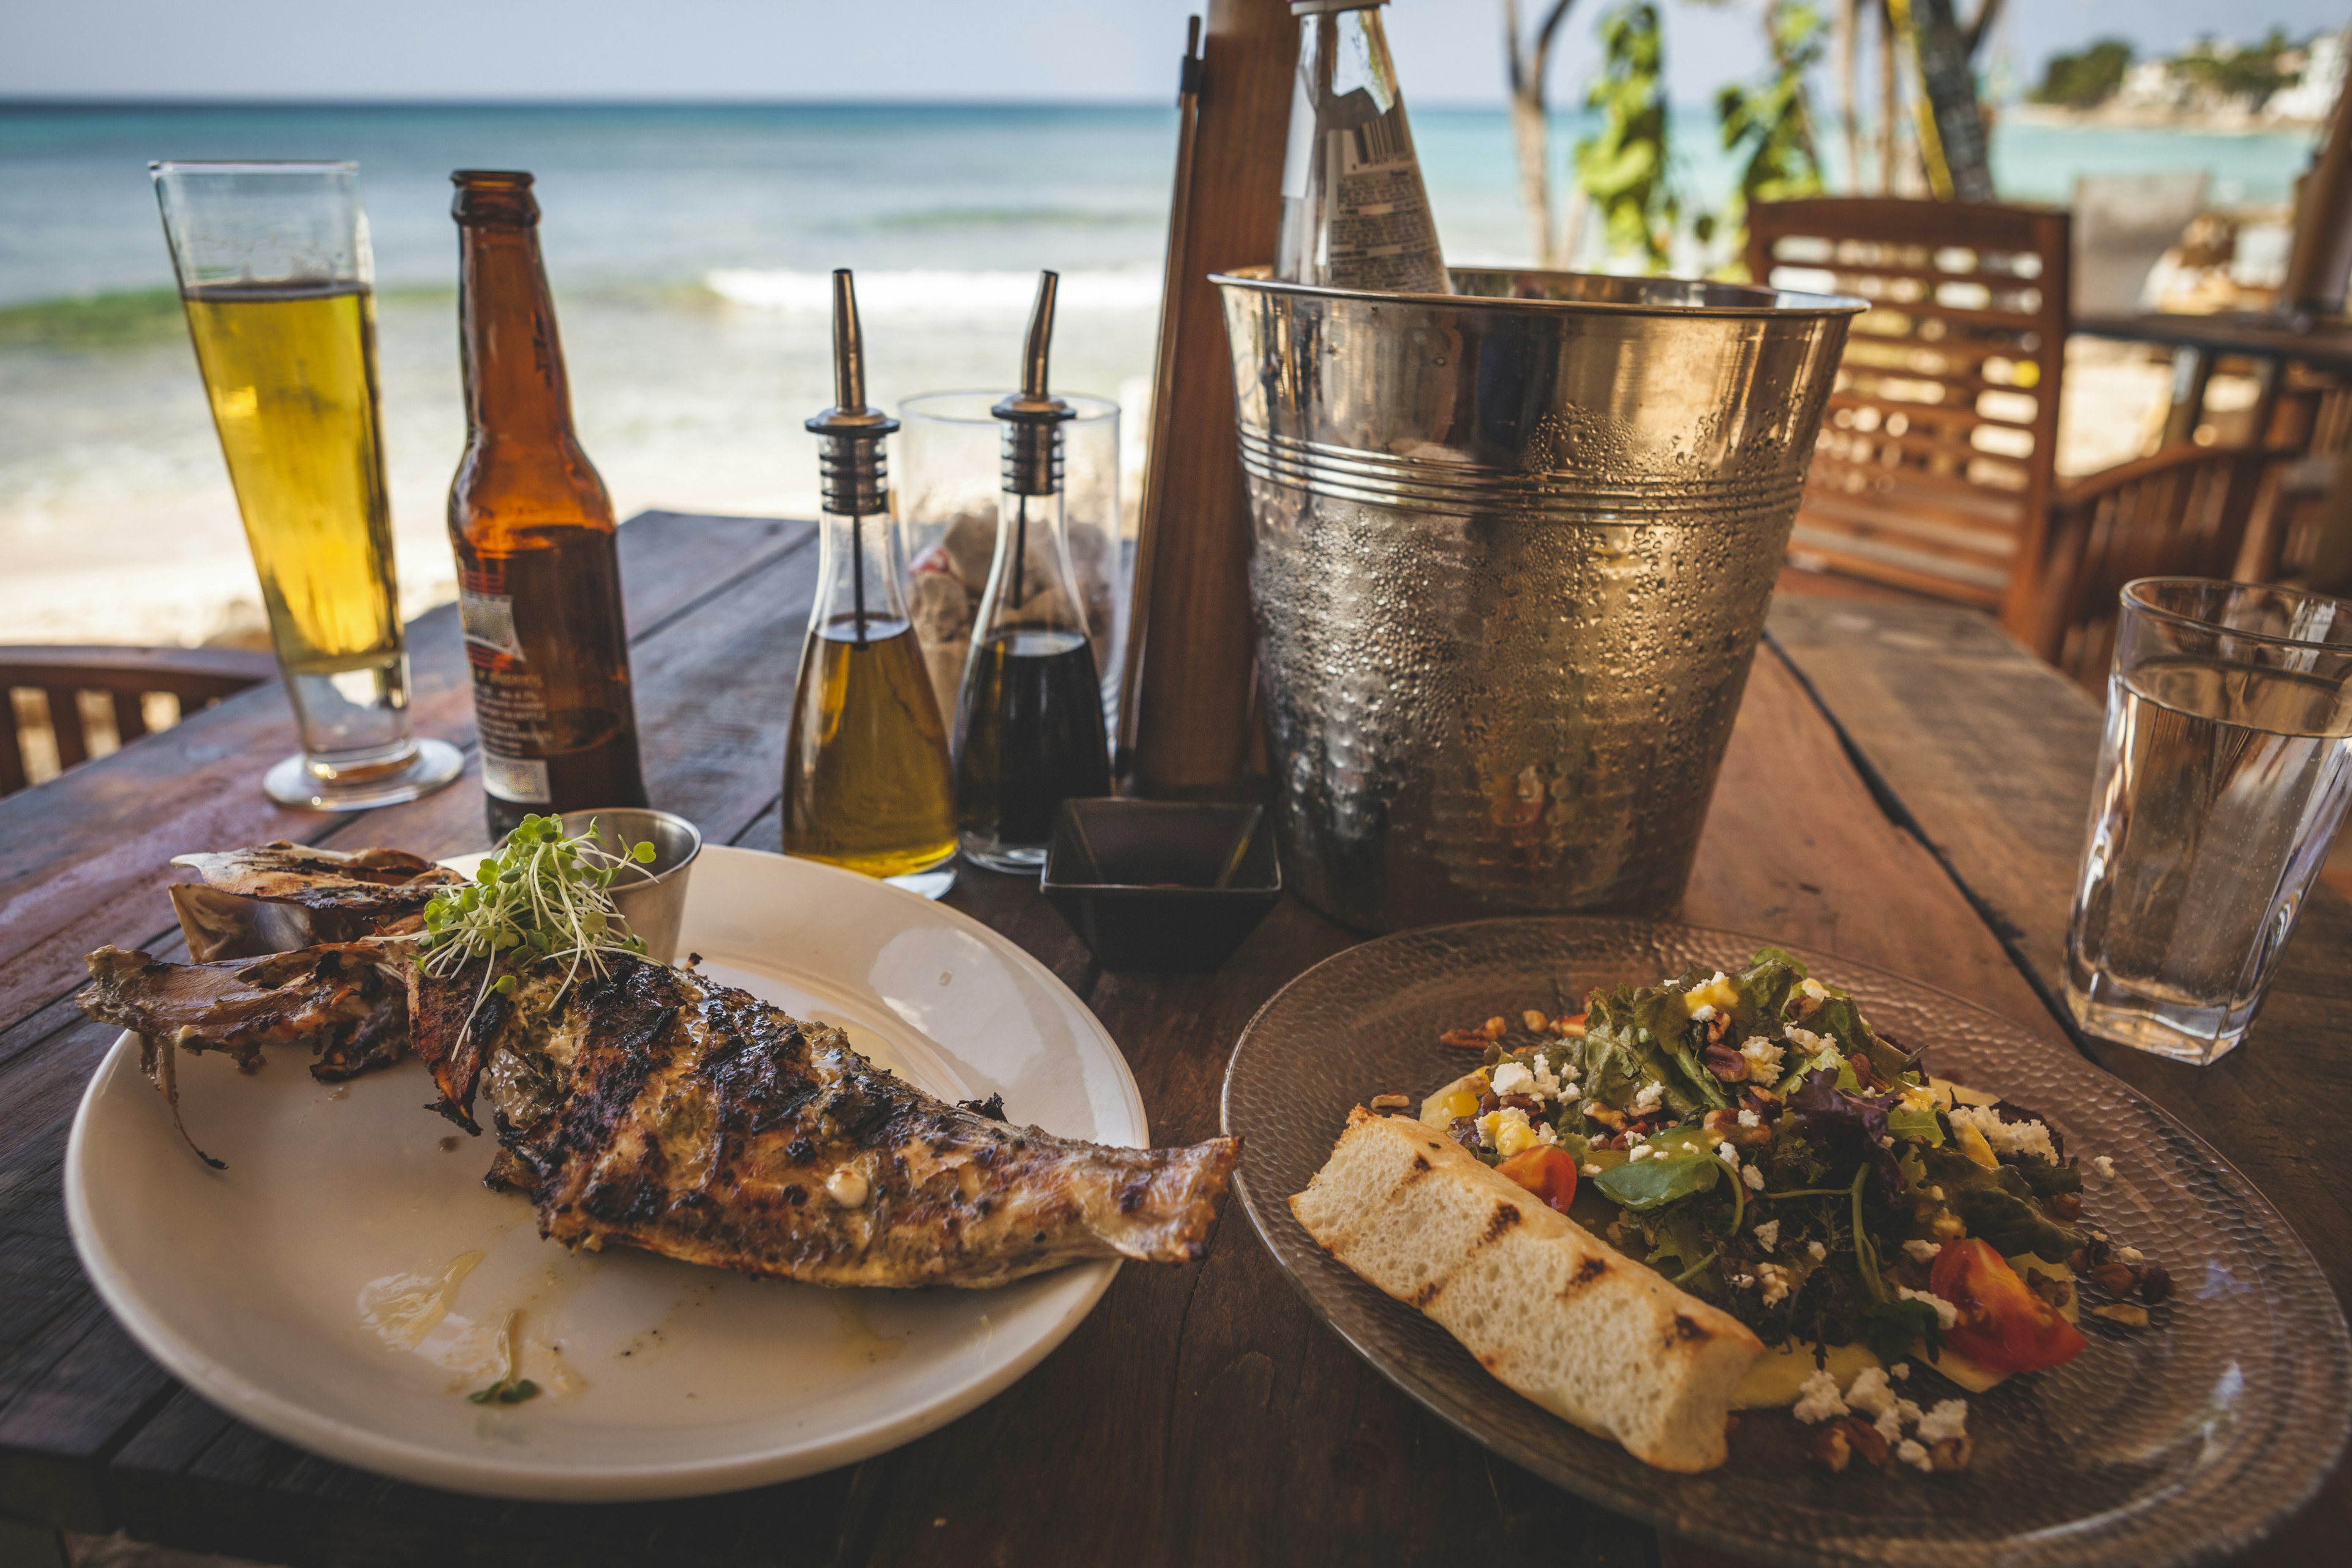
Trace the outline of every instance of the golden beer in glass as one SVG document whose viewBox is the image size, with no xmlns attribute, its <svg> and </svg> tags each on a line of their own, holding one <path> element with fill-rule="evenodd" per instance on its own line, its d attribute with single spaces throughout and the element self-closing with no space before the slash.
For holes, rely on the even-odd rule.
<svg viewBox="0 0 2352 1568">
<path fill-rule="evenodd" d="M 415 797 L 451 780 L 462 766 L 453 747 L 415 738 L 379 429 L 372 267 L 352 163 L 159 163 L 152 167 L 195 353 L 256 567 L 277 654 L 300 728 L 304 752 L 270 769 L 264 786 L 281 804 L 352 810 Z"/>
</svg>

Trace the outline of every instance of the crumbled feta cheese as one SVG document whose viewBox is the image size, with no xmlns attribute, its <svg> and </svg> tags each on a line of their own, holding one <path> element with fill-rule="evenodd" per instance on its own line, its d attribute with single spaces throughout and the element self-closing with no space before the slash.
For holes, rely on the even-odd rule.
<svg viewBox="0 0 2352 1568">
<path fill-rule="evenodd" d="M 1628 1163 L 1639 1163 L 1651 1157 L 1654 1152 L 1649 1144 L 1635 1144 L 1628 1152 Z"/>
<path fill-rule="evenodd" d="M 1558 1143 L 1558 1135 L 1552 1124 L 1547 1122 L 1538 1124 L 1536 1129 L 1538 1141 L 1547 1146 Z"/>
<path fill-rule="evenodd" d="M 1801 1422 L 1812 1424 L 1848 1415 L 1848 1406 L 1841 1396 L 1835 1378 L 1825 1370 L 1817 1370 L 1800 1385 L 1799 1396 L 1792 1407 L 1792 1414 Z"/>
<path fill-rule="evenodd" d="M 1764 1175 L 1759 1167 L 1750 1163 L 1740 1170 L 1741 1179 L 1751 1191 L 1758 1192 L 1763 1191 L 1766 1184 Z"/>
<path fill-rule="evenodd" d="M 1560 1099 L 1563 1085 L 1544 1055 L 1538 1053 L 1532 1057 L 1530 1064 L 1535 1093 L 1538 1098 L 1556 1100 Z"/>
<path fill-rule="evenodd" d="M 1825 1246 L 1819 1240 L 1808 1241 L 1807 1249 L 1809 1256 L 1816 1261 L 1826 1260 L 1827 1253 Z"/>
<path fill-rule="evenodd" d="M 1965 1400 L 1954 1398 L 1939 1401 L 1918 1419 L 1916 1436 L 1921 1442 L 1928 1444 L 1965 1435 L 1968 1407 Z"/>
<path fill-rule="evenodd" d="M 2103 1178 L 2112 1180 L 2116 1174 L 2116 1165 L 2112 1157 L 2102 1155 L 2094 1157 L 2093 1163 L 2099 1175 Z"/>
<path fill-rule="evenodd" d="M 1572 1083 L 1562 1083 L 1559 1089 L 1556 1097 L 1564 1104 L 1571 1103 L 1580 1099 L 1580 1089 Z"/>
<path fill-rule="evenodd" d="M 1788 1026 L 1785 1031 L 1789 1040 L 1809 1055 L 1817 1055 L 1828 1048 L 1832 1048 L 1832 1042 L 1813 1032 L 1796 1026 Z"/>
<path fill-rule="evenodd" d="M 1736 1288 L 1742 1289 L 1753 1288 L 1757 1282 L 1756 1277 L 1746 1273 L 1730 1275 L 1728 1282 Z"/>
<path fill-rule="evenodd" d="M 1727 1141 L 1720 1141 L 1716 1144 L 1715 1152 L 1718 1158 L 1735 1168 L 1738 1165 L 1738 1152 L 1734 1146 Z"/>
<path fill-rule="evenodd" d="M 1700 988 L 1704 989 L 1726 983 L 1727 977 L 1723 971 L 1717 970 L 1711 976 Z"/>
<path fill-rule="evenodd" d="M 1587 1177 L 1597 1177 L 1602 1173 L 1603 1167 L 1596 1163 L 1588 1162 L 1581 1166 L 1581 1174 Z"/>
<path fill-rule="evenodd" d="M 2039 1121 L 2011 1122 L 2002 1121 L 1998 1111 L 1990 1106 L 1974 1107 L 1955 1104 L 1948 1113 L 1956 1124 L 1969 1126 L 1980 1134 L 1995 1153 L 2034 1155 L 2056 1163 L 2058 1157 L 2048 1128 Z"/>
<path fill-rule="evenodd" d="M 1646 1113 L 1658 1108 L 1662 1100 L 1663 1085 L 1660 1081 L 1653 1079 L 1644 1082 L 1632 1102 L 1632 1109 L 1635 1114 Z"/>
<path fill-rule="evenodd" d="M 1916 1440 L 1904 1439 L 1895 1447 L 1895 1457 L 1900 1461 L 1910 1465 L 1923 1473 L 1932 1472 L 1934 1466 L 1928 1449 Z"/>
<path fill-rule="evenodd" d="M 1491 1089 L 1496 1095 L 1525 1094 L 1535 1086 L 1535 1076 L 1528 1068 L 1517 1062 L 1507 1061 L 1496 1066 L 1490 1076 Z"/>
<path fill-rule="evenodd" d="M 1895 1401 L 1893 1412 L 1900 1423 L 1908 1426 L 1916 1426 L 1923 1416 L 1920 1406 L 1910 1400 L 1897 1396 Z"/>
<path fill-rule="evenodd" d="M 1717 1016 L 1717 1009 L 1710 1004 L 1702 1004 L 1691 1009 L 1690 1016 L 1694 1021 L 1704 1023 L 1711 1021 Z"/>
<path fill-rule="evenodd" d="M 1889 1376 L 1897 1381 L 1906 1380 L 1910 1375 L 1911 1368 L 1908 1363 L 1898 1362 L 1888 1369 Z"/>
<path fill-rule="evenodd" d="M 1898 1286 L 1898 1294 L 1902 1299 L 1918 1300 L 1927 1303 L 1936 1311 L 1940 1326 L 1945 1329 L 1950 1329 L 1958 1321 L 1958 1310 L 1955 1304 L 1930 1292 L 1915 1290 Z"/>
<path fill-rule="evenodd" d="M 1817 1004 L 1828 1000 L 1831 993 L 1816 980 L 1809 977 L 1801 982 L 1799 992 L 1806 1000 Z"/>
<path fill-rule="evenodd" d="M 1891 1447 L 1905 1441 L 1900 1422 L 1895 1411 L 1890 1408 L 1880 1412 L 1872 1424 L 1882 1437 Z"/>
<path fill-rule="evenodd" d="M 1746 1129 L 1756 1129 L 1762 1125 L 1760 1117 L 1754 1110 L 1743 1108 L 1738 1113 L 1737 1120 L 1739 1126 Z"/>
<path fill-rule="evenodd" d="M 2139 1249 L 2127 1246 L 2115 1248 L 2115 1256 L 2123 1262 L 2136 1264 L 2145 1261 L 2145 1254 Z"/>
<path fill-rule="evenodd" d="M 1757 1273 L 1762 1284 L 1761 1304 L 1769 1308 L 1786 1299 L 1790 1292 L 1791 1285 L 1788 1270 L 1782 1266 L 1769 1262 L 1760 1262 L 1757 1268 Z"/>
<path fill-rule="evenodd" d="M 1759 1247 L 1769 1252 L 1776 1248 L 1781 1221 L 1776 1219 L 1755 1225 L 1752 1233 Z"/>
<path fill-rule="evenodd" d="M 1852 1411 L 1874 1417 L 1894 1412 L 1895 1399 L 1884 1371 L 1878 1366 L 1867 1366 L 1857 1373 L 1843 1395 L 1845 1403 Z"/>
<path fill-rule="evenodd" d="M 1750 1036 L 1739 1047 L 1741 1054 L 1750 1063 L 1752 1078 L 1777 1077 L 1782 1069 L 1784 1047 L 1760 1036 Z"/>
<path fill-rule="evenodd" d="M 1914 1238 L 1906 1240 L 1902 1245 L 1904 1251 L 1916 1260 L 1922 1262 L 1929 1261 L 1938 1256 L 1943 1247 L 1941 1243 Z"/>
</svg>

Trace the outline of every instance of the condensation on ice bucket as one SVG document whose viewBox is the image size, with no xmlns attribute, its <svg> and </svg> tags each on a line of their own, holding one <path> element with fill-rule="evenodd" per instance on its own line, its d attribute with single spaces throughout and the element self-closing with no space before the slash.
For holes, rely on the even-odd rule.
<svg viewBox="0 0 2352 1568">
<path fill-rule="evenodd" d="M 1676 280 L 1455 269 L 1455 296 L 1381 294 L 1273 283 L 1261 268 L 1216 278 L 1223 295 L 1254 526 L 1250 573 L 1259 668 L 1286 880 L 1310 903 L 1352 927 L 1386 931 L 1490 911 L 1663 910 L 1680 897 L 1758 638 L 1856 300 Z"/>
</svg>

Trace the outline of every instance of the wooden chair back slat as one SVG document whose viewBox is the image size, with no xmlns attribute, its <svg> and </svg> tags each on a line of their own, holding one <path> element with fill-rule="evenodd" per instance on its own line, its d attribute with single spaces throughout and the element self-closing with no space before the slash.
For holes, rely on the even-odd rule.
<svg viewBox="0 0 2352 1568">
<path fill-rule="evenodd" d="M 2036 619 L 2054 465 L 2068 297 L 2068 216 L 2062 209 L 1876 198 L 1811 198 L 1750 207 L 1748 261 L 1753 279 L 1777 287 L 1859 296 L 1873 303 L 1850 331 L 1791 539 L 1792 559 L 1998 611 L 2021 636 Z"/>
<path fill-rule="evenodd" d="M 2095 691 L 2105 683 L 2113 654 L 2120 590 L 2136 577 L 2165 575 L 2228 577 L 2236 563 L 2268 470 L 2279 459 L 2263 449 L 2179 447 L 2091 477 L 2063 490 L 2053 507 L 2046 593 L 2036 640 L 2053 647 L 2052 662 L 2078 683 Z"/>
<path fill-rule="evenodd" d="M 126 744 L 149 733 L 146 720 L 144 693 L 117 690 L 110 693 L 114 716 L 118 744 Z"/>
<path fill-rule="evenodd" d="M 183 716 L 275 676 L 277 666 L 269 654 L 236 649 L 185 649 L 93 647 L 0 647 L 0 797 L 26 788 L 31 781 L 26 751 L 26 728 L 13 695 L 18 691 L 38 692 L 46 710 L 45 724 L 60 773 L 88 761 L 94 751 L 81 702 L 84 691 L 103 695 L 110 710 L 117 744 L 127 744 L 151 732 L 143 700 L 152 692 L 172 696 Z"/>
</svg>

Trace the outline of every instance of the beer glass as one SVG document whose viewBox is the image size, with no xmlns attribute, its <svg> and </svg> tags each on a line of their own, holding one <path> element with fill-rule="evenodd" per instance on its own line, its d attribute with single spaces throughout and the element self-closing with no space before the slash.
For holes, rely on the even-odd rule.
<svg viewBox="0 0 2352 1568">
<path fill-rule="evenodd" d="M 2182 1061 L 2208 1065 L 2238 1046 L 2253 1017 L 2352 798 L 2352 603 L 2283 587 L 2184 578 L 2147 578 L 2124 587 L 2105 731 L 2068 939 L 2064 989 L 2072 1014 L 2088 1034 Z"/>
<path fill-rule="evenodd" d="M 408 678 L 378 423 L 372 259 L 354 163 L 161 163 L 151 165 L 190 333 L 249 543 L 279 666 L 299 727 L 302 752 L 268 769 L 263 786 L 281 805 L 352 811 L 415 798 L 450 782 L 462 771 L 462 757 L 447 743 L 415 737 L 408 710 Z"/>
</svg>

